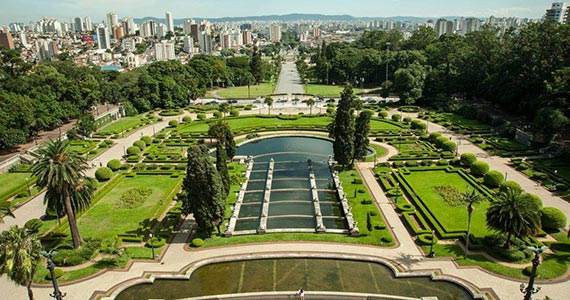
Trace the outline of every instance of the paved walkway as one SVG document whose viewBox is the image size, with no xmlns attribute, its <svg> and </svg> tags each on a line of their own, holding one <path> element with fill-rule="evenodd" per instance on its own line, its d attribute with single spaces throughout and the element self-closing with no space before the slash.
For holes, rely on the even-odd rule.
<svg viewBox="0 0 570 300">
<path fill-rule="evenodd" d="M 482 290 L 492 288 L 500 299 L 509 300 L 522 299 L 519 289 L 521 281 L 504 278 L 487 272 L 477 267 L 458 267 L 453 260 L 446 258 L 428 259 L 415 244 L 395 211 L 392 203 L 387 199 L 377 183 L 371 170 L 372 163 L 358 163 L 357 167 L 370 192 L 397 240 L 397 246 L 393 248 L 386 248 L 364 245 L 309 242 L 286 242 L 236 245 L 234 246 L 186 250 L 184 246 L 189 237 L 192 221 L 187 219 L 159 262 L 134 262 L 128 271 L 109 271 L 79 283 L 62 285 L 61 290 L 68 294 L 67 299 L 88 299 L 97 291 L 107 291 L 119 283 L 143 277 L 145 273 L 178 273 L 190 264 L 226 259 L 231 260 L 256 256 L 274 257 L 291 256 L 304 256 L 350 258 L 372 258 L 388 262 L 406 272 L 437 271 L 441 276 L 463 282 Z M 570 280 L 556 283 L 538 283 L 542 288 L 540 298 L 548 296 L 554 299 L 566 299 L 568 290 L 570 290 Z M 3 291 L 0 299 L 27 299 L 26 288 L 10 284 L 5 277 L 0 277 L 0 287 Z M 129 146 L 140 137 L 140 131 L 128 137 L 117 141 L 117 145 L 106 152 L 99 158 L 102 163 L 122 155 L 123 145 Z M 50 287 L 34 287 L 35 296 L 39 299 L 46 298 L 51 291 Z M 482 159 L 494 161 L 493 158 L 483 158 L 483 154 L 461 143 L 460 151 L 479 153 Z M 556 197 L 551 198 L 545 197 L 538 193 L 548 207 L 557 202 Z M 509 172 L 509 178 L 520 182 L 526 190 L 529 182 L 523 182 L 528 178 L 511 178 Z M 144 135 L 152 135 L 154 129 L 150 126 L 141 130 Z M 167 126 L 168 119 L 155 125 L 156 131 Z M 504 162 L 500 161 L 491 165 L 494 170 L 504 166 Z M 38 201 L 34 200 L 17 210 L 28 210 L 30 204 Z M 443 129 L 434 124 L 430 124 L 430 131 Z M 283 111 L 275 110 L 275 113 L 284 112 L 292 112 L 298 110 L 289 108 Z M 391 156 L 396 150 L 392 147 L 387 147 Z M 385 160 L 388 155 L 378 159 L 378 162 Z M 8 294 L 8 298 L 1 298 Z"/>
<path fill-rule="evenodd" d="M 305 92 L 304 86 L 301 79 L 296 67 L 295 63 L 286 62 L 281 65 L 281 70 L 275 91 L 275 94 L 304 94 Z"/>
</svg>

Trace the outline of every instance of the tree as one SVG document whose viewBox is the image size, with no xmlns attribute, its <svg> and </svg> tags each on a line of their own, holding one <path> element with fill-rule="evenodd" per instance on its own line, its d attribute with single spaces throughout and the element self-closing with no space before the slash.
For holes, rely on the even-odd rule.
<svg viewBox="0 0 570 300">
<path fill-rule="evenodd" d="M 534 133 L 539 135 L 544 138 L 544 142 L 548 143 L 553 140 L 557 133 L 561 132 L 569 123 L 569 119 L 564 115 L 561 110 L 550 107 L 545 107 L 539 110 L 535 118 L 532 127 Z"/>
<path fill-rule="evenodd" d="M 211 137 L 218 139 L 217 140 L 222 146 L 225 150 L 228 158 L 231 159 L 235 156 L 236 146 L 233 133 L 231 129 L 228 124 L 224 121 L 218 121 L 218 122 L 211 124 L 209 128 L 208 133 Z"/>
<path fill-rule="evenodd" d="M 273 98 L 269 96 L 267 96 L 264 100 L 264 105 L 265 103 L 268 107 L 268 113 L 270 116 L 271 112 L 271 108 L 273 104 Z"/>
<path fill-rule="evenodd" d="M 5 274 L 15 283 L 26 287 L 28 292 L 28 296 L 30 300 L 35 299 L 31 287 L 34 276 L 37 270 L 37 266 L 41 263 L 41 257 L 40 252 L 42 248 L 41 244 L 36 235 L 29 232 L 25 229 L 17 226 L 13 226 L 8 230 L 3 232 L 0 236 L 0 274 Z"/>
<path fill-rule="evenodd" d="M 407 104 L 413 104 L 417 100 L 422 97 L 424 82 L 426 78 L 427 73 L 422 65 L 415 63 L 408 68 L 402 68 L 397 70 L 394 74 L 394 89 L 399 95 L 401 100 L 403 100 Z"/>
<path fill-rule="evenodd" d="M 8 205 L 2 204 L 4 205 L 0 205 L 0 224 L 3 223 L 4 223 L 3 217 L 8 216 L 15 218 L 13 217 L 15 217 L 11 209 Z"/>
<path fill-rule="evenodd" d="M 226 145 L 225 143 L 226 154 L 229 159 L 233 159 L 234 155 L 235 157 L 236 150 L 236 146 L 233 133 L 230 128 L 230 130 L 225 131 L 225 135 Z"/>
<path fill-rule="evenodd" d="M 335 160 L 344 167 L 345 167 L 351 163 L 354 156 L 354 140 L 355 126 L 353 105 L 355 96 L 354 97 L 352 87 L 347 85 L 341 94 L 341 98 L 337 109 L 334 122 L 332 126 L 333 149 Z"/>
<path fill-rule="evenodd" d="M 540 209 L 536 203 L 530 197 L 526 197 L 521 190 L 509 187 L 504 192 L 500 192 L 495 201 L 491 205 L 487 211 L 486 215 L 487 219 L 487 227 L 507 234 L 507 238 L 503 248 L 509 248 L 511 244 L 511 237 L 514 236 L 520 238 L 533 234 L 540 228 Z"/>
<path fill-rule="evenodd" d="M 219 173 L 210 161 L 210 157 L 206 145 L 194 145 L 189 149 L 188 153 L 187 174 L 184 180 L 184 187 L 187 197 L 186 213 L 192 213 L 200 229 L 210 237 L 215 226 L 221 234 L 220 224 L 223 220 L 225 213 L 226 198 L 224 195 L 224 189 L 221 177 Z"/>
<path fill-rule="evenodd" d="M 220 111 L 223 115 L 224 119 L 226 116 L 226 114 L 230 112 L 231 108 L 230 104 L 226 102 L 222 102 L 218 107 L 218 111 Z"/>
<path fill-rule="evenodd" d="M 97 129 L 94 116 L 90 113 L 83 113 L 79 118 L 77 125 L 77 130 L 81 132 L 83 134 L 89 137 L 91 133 L 96 131 Z"/>
<path fill-rule="evenodd" d="M 221 144 L 222 143 L 217 143 L 216 148 L 216 168 L 217 170 L 220 174 L 222 182 L 224 189 L 224 194 L 226 197 L 229 195 L 230 189 L 230 182 L 228 169 L 227 164 L 227 160 L 226 151 Z"/>
<path fill-rule="evenodd" d="M 312 98 L 311 98 L 306 101 L 306 105 L 310 108 L 310 114 L 312 114 L 312 109 L 315 104 L 315 100 Z"/>
<path fill-rule="evenodd" d="M 365 157 L 368 150 L 369 140 L 368 136 L 370 129 L 370 123 L 371 113 L 367 110 L 361 112 L 356 120 L 355 130 L 354 149 L 354 154 L 352 162 L 356 159 L 361 159 Z"/>
<path fill-rule="evenodd" d="M 460 199 L 463 203 L 467 205 L 468 219 L 466 241 L 465 247 L 464 258 L 467 258 L 468 248 L 469 246 L 470 230 L 472 213 L 474 209 L 473 205 L 478 203 L 482 201 L 483 199 L 481 195 L 479 195 L 475 189 L 468 189 L 464 193 L 460 194 Z"/>
<path fill-rule="evenodd" d="M 43 188 L 47 188 L 46 196 L 48 203 L 51 201 L 58 202 L 60 207 L 63 207 L 67 216 L 74 248 L 80 248 L 81 238 L 75 217 L 75 213 L 80 211 L 89 205 L 91 198 L 91 193 L 87 190 L 83 191 L 83 184 L 84 172 L 89 168 L 84 158 L 71 151 L 68 141 L 56 140 L 52 140 L 46 143 L 45 147 L 37 151 L 41 156 L 31 169 L 32 175 L 37 177 L 37 185 Z"/>
<path fill-rule="evenodd" d="M 254 79 L 256 84 L 259 84 L 261 81 L 263 76 L 262 71 L 262 65 L 261 52 L 259 51 L 257 46 L 254 46 L 253 51 L 251 58 L 250 65 L 250 71 L 253 76 Z"/>
</svg>

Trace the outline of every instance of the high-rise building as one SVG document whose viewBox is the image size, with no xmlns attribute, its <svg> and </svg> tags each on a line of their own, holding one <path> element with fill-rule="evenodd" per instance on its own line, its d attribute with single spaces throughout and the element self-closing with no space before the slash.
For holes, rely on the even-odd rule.
<svg viewBox="0 0 570 300">
<path fill-rule="evenodd" d="M 242 31 L 242 38 L 243 44 L 247 45 L 248 44 L 252 44 L 252 36 L 250 31 L 249 30 L 246 30 Z"/>
<path fill-rule="evenodd" d="M 184 52 L 191 54 L 193 53 L 194 45 L 194 41 L 192 37 L 187 35 L 183 37 L 184 47 Z"/>
<path fill-rule="evenodd" d="M 92 31 L 93 29 L 92 21 L 91 21 L 90 17 L 85 17 L 85 30 L 88 31 Z"/>
<path fill-rule="evenodd" d="M 445 19 L 438 19 L 435 25 L 435 30 L 437 33 L 438 37 L 439 37 L 447 33 L 448 31 L 448 21 Z"/>
<path fill-rule="evenodd" d="M 0 31 L 0 45 L 1 45 L 9 49 L 14 49 L 14 43 L 11 35 L 9 31 L 4 29 Z"/>
<path fill-rule="evenodd" d="M 108 28 L 104 26 L 100 25 L 97 29 L 96 31 L 98 39 L 98 45 L 99 49 L 109 49 L 111 48 L 110 41 L 110 36 Z"/>
<path fill-rule="evenodd" d="M 113 28 L 112 32 L 112 36 L 117 39 L 121 39 L 125 34 L 125 31 L 123 26 L 121 25 L 122 26 L 117 26 Z"/>
<path fill-rule="evenodd" d="M 569 12 L 569 8 L 567 4 L 563 2 L 554 2 L 556 3 L 552 3 L 551 8 L 546 10 L 546 15 L 545 13 L 544 19 L 554 21 L 558 23 L 565 23 L 570 20 L 566 19 Z"/>
<path fill-rule="evenodd" d="M 165 15 L 166 19 L 166 30 L 174 33 L 174 21 L 172 15 L 172 13 L 168 12 L 167 11 Z"/>
<path fill-rule="evenodd" d="M 155 44 L 154 46 L 155 54 L 155 58 L 157 61 L 166 60 L 172 60 L 176 59 L 175 52 L 175 46 L 174 42 L 170 41 L 162 41 L 160 42 Z"/>
<path fill-rule="evenodd" d="M 122 40 L 122 48 L 125 50 L 131 51 L 135 51 L 136 49 L 136 40 L 132 38 L 126 38 Z"/>
<path fill-rule="evenodd" d="M 240 26 L 240 30 L 244 31 L 247 30 L 251 31 L 252 29 L 252 24 L 250 23 L 245 23 L 241 25 Z"/>
<path fill-rule="evenodd" d="M 232 46 L 232 41 L 231 36 L 229 33 L 225 32 L 220 35 L 220 40 L 222 48 L 223 49 L 230 49 Z"/>
<path fill-rule="evenodd" d="M 126 29 L 125 34 L 130 35 L 135 35 L 137 28 L 137 24 L 134 22 L 134 18 L 132 17 L 126 17 Z"/>
<path fill-rule="evenodd" d="M 118 15 L 112 12 L 111 12 L 107 14 L 107 21 L 106 26 L 109 30 L 113 28 L 118 25 L 119 25 L 118 19 Z"/>
<path fill-rule="evenodd" d="M 22 32 L 19 33 L 20 43 L 20 47 L 27 48 L 28 48 L 27 37 L 26 33 L 22 31 Z"/>
<path fill-rule="evenodd" d="M 274 24 L 270 25 L 270 41 L 273 42 L 279 42 L 281 39 L 281 28 L 279 24 Z"/>
<path fill-rule="evenodd" d="M 192 37 L 196 40 L 199 40 L 200 30 L 200 25 L 198 24 L 194 24 L 194 23 L 190 25 L 191 30 L 190 33 Z"/>
<path fill-rule="evenodd" d="M 158 38 L 162 38 L 165 37 L 168 31 L 167 28 L 167 26 L 163 24 L 157 24 L 156 29 L 156 35 Z"/>
<path fill-rule="evenodd" d="M 35 43 L 38 59 L 40 61 L 46 61 L 48 60 L 55 61 L 58 53 L 57 44 L 55 41 L 51 40 L 38 39 Z"/>
<path fill-rule="evenodd" d="M 481 22 L 479 19 L 475 18 L 467 18 L 465 21 L 465 27 L 463 30 L 464 33 L 468 33 L 476 31 L 479 31 L 481 27 Z"/>
<path fill-rule="evenodd" d="M 183 23 L 183 33 L 184 35 L 188 35 L 191 34 L 191 25 L 196 23 L 193 21 L 195 20 L 189 19 Z M 195 36 L 194 37 L 195 39 Z"/>
<path fill-rule="evenodd" d="M 211 36 L 208 32 L 204 31 L 201 31 L 198 36 L 199 36 L 199 48 L 201 53 L 212 53 L 212 43 Z"/>
<path fill-rule="evenodd" d="M 74 30 L 77 32 L 83 32 L 84 30 L 83 22 L 82 21 L 81 17 L 76 17 L 74 20 Z"/>
</svg>

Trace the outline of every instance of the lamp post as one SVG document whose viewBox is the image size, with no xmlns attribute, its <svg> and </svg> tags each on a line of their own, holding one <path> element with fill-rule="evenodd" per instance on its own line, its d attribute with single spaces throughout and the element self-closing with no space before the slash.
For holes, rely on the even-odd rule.
<svg viewBox="0 0 570 300">
<path fill-rule="evenodd" d="M 532 261 L 532 270 L 530 276 L 528 285 L 521 283 L 520 287 L 520 291 L 524 294 L 524 300 L 532 300 L 532 295 L 538 293 L 541 289 L 540 287 L 534 288 L 534 282 L 536 275 L 537 268 L 540 263 L 540 256 L 548 247 L 544 246 L 540 247 L 531 247 L 526 247 L 535 253 L 535 257 Z"/>
<path fill-rule="evenodd" d="M 436 255 L 435 254 L 433 250 L 433 248 L 435 240 L 435 230 L 432 230 L 431 241 L 430 247 L 430 251 L 427 256 L 432 258 Z"/>
<path fill-rule="evenodd" d="M 50 272 L 52 280 L 52 284 L 54 289 L 54 293 L 49 295 L 52 297 L 56 299 L 57 300 L 62 300 L 66 295 L 67 294 L 62 294 L 58 287 L 57 280 L 55 272 L 55 265 L 52 260 L 52 257 L 58 253 L 55 251 L 51 251 L 47 252 L 45 251 L 41 251 L 40 254 L 45 257 L 46 257 L 47 261 L 47 267 Z"/>
<path fill-rule="evenodd" d="M 29 178 L 25 178 L 27 189 L 28 193 L 28 197 L 29 195 L 31 198 L 31 193 L 29 183 Z"/>
<path fill-rule="evenodd" d="M 151 247 L 152 258 L 154 261 L 155 257 L 154 247 L 153 238 L 153 234 L 151 233 L 149 233 L 149 243 Z"/>
<path fill-rule="evenodd" d="M 388 42 L 384 45 L 386 45 L 386 49 L 387 53 L 386 58 L 386 77 L 385 84 L 386 82 L 386 87 L 387 89 L 388 75 L 388 59 L 389 47 L 391 44 L 392 43 Z"/>
</svg>

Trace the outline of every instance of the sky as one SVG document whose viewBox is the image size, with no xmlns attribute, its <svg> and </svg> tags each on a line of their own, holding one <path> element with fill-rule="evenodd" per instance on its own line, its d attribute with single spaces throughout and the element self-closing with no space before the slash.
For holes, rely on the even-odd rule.
<svg viewBox="0 0 570 300">
<path fill-rule="evenodd" d="M 108 12 L 116 12 L 120 18 L 127 16 L 138 18 L 149 16 L 163 18 L 166 11 L 172 12 L 175 19 L 181 19 L 195 17 L 213 18 L 220 17 L 236 17 L 296 13 L 345 14 L 362 17 L 416 16 L 421 17 L 464 16 L 487 17 L 491 15 L 507 17 L 511 16 L 535 18 L 540 18 L 551 5 L 552 0 L 389 0 L 234 0 L 18 0 L 14 1 L 2 0 L 0 7 L 0 24 L 6 25 L 12 22 L 27 22 L 38 20 L 44 17 L 56 18 L 62 21 L 68 21 L 70 17 L 82 17 L 89 16 L 93 22 L 99 22 L 103 20 Z"/>
</svg>

